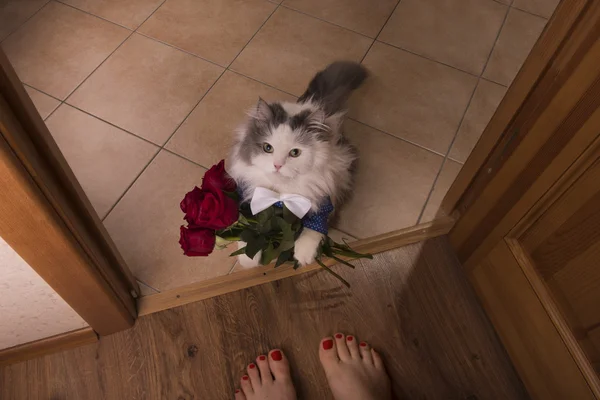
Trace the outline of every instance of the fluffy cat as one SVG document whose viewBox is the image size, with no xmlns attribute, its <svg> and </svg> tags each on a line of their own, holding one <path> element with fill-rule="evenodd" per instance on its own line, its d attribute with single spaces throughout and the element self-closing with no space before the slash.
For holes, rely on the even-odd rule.
<svg viewBox="0 0 600 400">
<path fill-rule="evenodd" d="M 341 61 L 331 64 L 313 78 L 306 91 L 296 103 L 286 102 L 268 103 L 261 99 L 249 113 L 249 118 L 239 130 L 230 158 L 228 171 L 241 189 L 243 200 L 249 202 L 256 187 L 261 186 L 279 193 L 294 193 L 307 197 L 312 203 L 311 212 L 316 212 L 329 198 L 336 209 L 342 204 L 351 191 L 353 179 L 352 173 L 357 157 L 356 149 L 343 137 L 342 124 L 345 112 L 345 104 L 351 92 L 367 78 L 367 71 L 358 63 Z M 323 234 L 305 227 L 295 243 L 295 258 L 303 266 L 314 261 Z M 251 267 L 259 264 L 260 253 L 253 259 L 241 254 L 239 261 L 242 266 Z M 240 241 L 240 248 L 246 245 Z"/>
</svg>

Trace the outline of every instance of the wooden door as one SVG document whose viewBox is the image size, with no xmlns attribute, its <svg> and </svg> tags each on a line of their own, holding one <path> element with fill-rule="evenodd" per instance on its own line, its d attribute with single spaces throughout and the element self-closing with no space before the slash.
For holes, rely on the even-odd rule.
<svg viewBox="0 0 600 400">
<path fill-rule="evenodd" d="M 5 55 L 0 48 L 0 235 L 99 335 L 106 335 L 126 329 L 133 325 L 137 316 L 136 301 L 139 291 L 138 285 L 95 212 L 30 99 Z M 79 342 L 81 337 L 74 335 L 73 340 Z"/>
<path fill-rule="evenodd" d="M 538 399 L 600 399 L 600 35 L 600 1 L 565 1 L 560 5 L 485 132 L 479 147 L 493 145 L 487 155 L 474 154 L 481 162 L 475 173 L 466 170 L 455 183 L 454 192 L 459 193 L 458 186 L 468 182 L 468 189 L 455 201 L 451 190 L 446 202 L 460 216 L 449 237 L 500 337 L 532 397 Z M 537 76 L 530 72 L 536 68 L 540 71 Z"/>
</svg>

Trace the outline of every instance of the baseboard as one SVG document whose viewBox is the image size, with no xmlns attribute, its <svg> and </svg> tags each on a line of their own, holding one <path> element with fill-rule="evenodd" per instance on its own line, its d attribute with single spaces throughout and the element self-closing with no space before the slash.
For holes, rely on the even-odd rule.
<svg viewBox="0 0 600 400">
<path fill-rule="evenodd" d="M 70 349 L 88 344 L 95 343 L 98 339 L 98 337 L 92 328 L 88 327 L 68 332 L 31 342 L 0 350 L 0 367 L 6 365 L 13 364 L 53 353 Z"/>
<path fill-rule="evenodd" d="M 245 270 L 208 280 L 195 283 L 178 288 L 143 297 L 138 300 L 138 315 L 142 316 L 220 295 L 246 288 L 297 275 L 309 272 L 321 268 L 317 263 L 296 270 L 287 265 L 281 266 L 276 269 L 271 265 Z M 352 243 L 352 248 L 358 252 L 375 254 L 442 235 L 447 234 L 454 225 L 455 220 L 449 216 L 427 223 L 422 224 L 358 241 Z M 324 263 L 329 266 L 336 264 L 335 260 L 328 260 Z"/>
</svg>

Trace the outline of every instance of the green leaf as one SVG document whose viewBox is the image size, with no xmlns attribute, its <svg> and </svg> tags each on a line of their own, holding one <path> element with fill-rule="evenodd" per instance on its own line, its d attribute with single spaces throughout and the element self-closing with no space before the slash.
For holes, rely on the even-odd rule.
<svg viewBox="0 0 600 400">
<path fill-rule="evenodd" d="M 281 250 L 282 251 L 292 250 L 294 248 L 295 242 L 292 240 L 284 240 L 280 242 L 279 247 Z"/>
<path fill-rule="evenodd" d="M 266 247 L 267 243 L 267 239 L 263 236 L 256 236 L 247 242 L 246 251 L 246 255 L 250 258 L 254 258 L 258 252 L 262 250 Z"/>
<path fill-rule="evenodd" d="M 252 211 L 251 211 L 249 202 L 243 202 L 239 207 L 240 213 L 242 214 L 249 220 L 254 217 L 253 216 Z"/>
<path fill-rule="evenodd" d="M 355 266 L 344 260 L 333 255 L 331 256 L 329 256 L 338 262 L 346 265 L 353 269 L 355 269 Z"/>
<path fill-rule="evenodd" d="M 279 255 L 279 253 L 274 247 L 272 243 L 269 243 L 267 247 L 263 251 L 261 257 L 261 264 L 264 265 L 268 265 L 274 259 Z"/>
<path fill-rule="evenodd" d="M 321 267 L 338 279 L 347 287 L 349 288 L 350 286 L 350 284 L 344 279 L 343 278 L 328 267 L 318 258 L 317 257 L 316 261 Z"/>
<path fill-rule="evenodd" d="M 272 230 L 273 224 L 273 220 L 269 220 L 265 221 L 261 224 L 259 224 L 259 231 L 261 234 L 265 234 Z"/>
<path fill-rule="evenodd" d="M 333 257 L 333 252 L 328 240 L 324 240 L 322 244 L 320 249 L 322 252 L 322 254 L 324 254 L 329 257 Z"/>
<path fill-rule="evenodd" d="M 249 228 L 248 228 L 246 229 L 245 229 L 241 232 L 240 237 L 244 242 L 250 242 L 253 238 L 257 236 L 257 233 L 253 230 Z"/>
<path fill-rule="evenodd" d="M 289 242 L 287 241 L 292 241 L 292 243 L 295 239 L 295 236 L 292 227 L 293 226 L 282 218 L 278 217 L 275 217 L 275 220 L 279 229 L 281 230 L 282 234 L 282 241 Z"/>
<path fill-rule="evenodd" d="M 223 191 L 226 196 L 236 201 L 237 202 L 239 202 L 240 198 L 239 197 L 239 193 L 238 195 L 237 191 L 231 192 Z"/>
<path fill-rule="evenodd" d="M 241 213 L 240 212 L 238 219 L 238 223 L 245 224 L 243 225 L 247 225 L 249 224 L 249 220 Z"/>
<path fill-rule="evenodd" d="M 292 253 L 293 254 L 292 250 L 285 250 L 280 253 L 275 264 L 275 269 L 286 262 L 294 260 L 293 259 Z"/>
<path fill-rule="evenodd" d="M 242 247 L 244 248 L 241 248 L 234 252 L 229 255 L 231 256 L 235 256 L 243 254 L 246 252 L 246 247 Z"/>
<path fill-rule="evenodd" d="M 275 213 L 274 206 L 270 206 L 270 207 L 262 211 L 256 215 L 258 225 L 261 226 L 267 221 L 268 221 L 273 217 Z"/>
<path fill-rule="evenodd" d="M 372 254 L 365 254 L 356 252 L 351 250 L 349 251 L 344 251 L 334 248 L 333 251 L 334 254 L 344 256 L 349 258 L 358 259 L 360 258 L 373 259 L 373 258 Z"/>
<path fill-rule="evenodd" d="M 283 218 L 288 224 L 292 224 L 297 221 L 299 221 L 299 218 L 288 209 L 284 203 L 283 208 Z"/>
</svg>

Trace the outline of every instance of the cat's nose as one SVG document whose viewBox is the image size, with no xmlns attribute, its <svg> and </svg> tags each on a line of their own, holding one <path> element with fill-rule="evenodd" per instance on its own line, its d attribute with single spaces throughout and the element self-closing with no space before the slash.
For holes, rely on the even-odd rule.
<svg viewBox="0 0 600 400">
<path fill-rule="evenodd" d="M 278 164 L 274 164 L 275 169 L 278 171 L 281 169 L 282 165 Z"/>
</svg>

